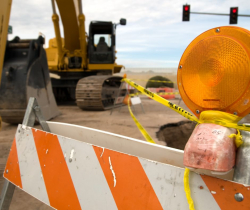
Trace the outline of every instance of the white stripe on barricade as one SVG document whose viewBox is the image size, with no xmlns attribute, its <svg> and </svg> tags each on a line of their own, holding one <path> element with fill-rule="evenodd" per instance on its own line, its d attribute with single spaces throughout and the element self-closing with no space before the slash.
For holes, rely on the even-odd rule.
<svg viewBox="0 0 250 210">
<path fill-rule="evenodd" d="M 16 134 L 16 143 L 18 158 L 19 165 L 23 190 L 27 192 L 29 194 L 37 198 L 43 202 L 48 205 L 50 205 L 49 199 L 48 196 L 43 177 L 43 175 L 39 161 L 37 152 L 32 132 L 30 128 L 29 127 L 25 127 L 25 129 L 21 128 L 21 125 L 18 126 L 18 131 Z"/>
<path fill-rule="evenodd" d="M 178 197 L 186 197 L 184 189 L 182 182 L 183 183 L 184 170 L 176 167 L 175 167 L 173 171 L 173 166 L 167 165 L 159 165 L 157 162 L 148 164 L 147 160 L 139 158 L 141 164 L 149 180 L 152 185 L 157 196 L 164 210 L 165 209 L 188 209 L 186 202 L 179 202 Z M 209 190 L 206 186 L 200 175 L 193 173 L 189 184 L 193 187 L 191 191 L 193 200 L 195 200 L 195 206 L 197 210 L 202 209 L 200 210 L 207 209 L 218 210 L 220 209 L 216 202 L 207 202 L 207 200 L 214 200 Z M 204 187 L 201 191 L 200 187 Z"/>
<path fill-rule="evenodd" d="M 70 174 L 76 190 L 81 207 L 83 209 L 89 210 L 90 209 L 117 209 L 116 205 L 108 185 L 104 176 L 98 160 L 92 146 L 89 144 L 83 144 L 83 142 L 78 141 L 69 139 L 58 135 L 58 137 Z"/>
<path fill-rule="evenodd" d="M 183 161 L 183 150 L 180 150 L 156 144 L 152 144 L 145 141 L 132 138 L 125 136 L 112 133 L 96 129 L 86 127 L 77 125 L 56 122 L 46 121 L 52 133 L 88 143 L 111 149 L 117 151 L 128 154 L 156 161 L 158 162 L 170 164 L 179 167 L 184 168 Z M 211 176 L 217 176 L 206 170 L 198 169 L 194 172 L 205 174 Z M 232 180 L 233 169 L 229 174 L 218 176 L 220 178 Z"/>
</svg>

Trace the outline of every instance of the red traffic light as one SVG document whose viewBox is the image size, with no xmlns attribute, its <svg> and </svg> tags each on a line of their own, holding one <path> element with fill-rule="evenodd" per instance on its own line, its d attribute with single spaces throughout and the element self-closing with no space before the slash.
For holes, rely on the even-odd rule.
<svg viewBox="0 0 250 210">
<path fill-rule="evenodd" d="M 182 21 L 189 21 L 190 17 L 190 5 L 183 5 L 183 16 Z"/>
<path fill-rule="evenodd" d="M 230 10 L 230 16 L 229 23 L 232 24 L 237 24 L 238 14 L 238 7 L 231 7 Z"/>
</svg>

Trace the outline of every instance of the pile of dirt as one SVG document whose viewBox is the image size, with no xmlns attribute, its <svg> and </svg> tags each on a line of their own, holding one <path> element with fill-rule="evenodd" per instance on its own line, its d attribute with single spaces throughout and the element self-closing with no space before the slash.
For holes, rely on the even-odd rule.
<svg viewBox="0 0 250 210">
<path fill-rule="evenodd" d="M 186 144 L 194 129 L 196 125 L 194 122 L 188 121 L 181 121 L 177 123 L 169 123 L 162 126 L 160 128 L 158 132 L 156 132 L 156 135 L 159 141 L 164 141 L 168 147 L 176 148 L 177 149 L 184 150 Z"/>
<path fill-rule="evenodd" d="M 153 76 L 155 77 L 151 77 L 147 83 L 146 86 L 146 88 L 152 88 L 167 87 L 172 88 L 174 87 L 174 83 L 172 81 L 165 77 L 161 76 Z M 163 82 L 158 82 L 161 81 Z"/>
</svg>

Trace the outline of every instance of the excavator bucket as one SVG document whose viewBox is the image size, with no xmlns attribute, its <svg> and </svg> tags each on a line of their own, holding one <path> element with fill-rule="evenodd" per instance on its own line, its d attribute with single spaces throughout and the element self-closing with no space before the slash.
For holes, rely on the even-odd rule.
<svg viewBox="0 0 250 210">
<path fill-rule="evenodd" d="M 18 37 L 15 37 L 12 41 L 8 41 L 6 47 L 4 62 L 2 73 L 2 78 L 0 92 L 0 114 L 4 122 L 16 124 L 17 123 L 21 123 L 27 106 L 28 100 L 31 97 L 36 97 L 43 115 L 46 121 L 59 115 L 59 113 L 52 89 L 45 50 L 43 49 L 44 39 L 41 35 L 38 39 L 32 40 L 22 40 Z"/>
</svg>

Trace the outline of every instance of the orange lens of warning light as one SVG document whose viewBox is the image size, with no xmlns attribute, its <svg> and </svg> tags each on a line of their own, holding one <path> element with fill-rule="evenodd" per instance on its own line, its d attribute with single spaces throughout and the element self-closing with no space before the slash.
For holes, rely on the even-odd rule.
<svg viewBox="0 0 250 210">
<path fill-rule="evenodd" d="M 201 112 L 205 110 L 217 110 L 235 114 L 241 117 L 243 117 L 250 112 L 250 31 L 237 27 L 226 26 L 226 27 L 215 28 L 207 31 L 197 37 L 192 41 L 183 54 L 179 64 L 178 75 L 178 87 L 183 100 L 193 113 L 198 117 Z"/>
</svg>

